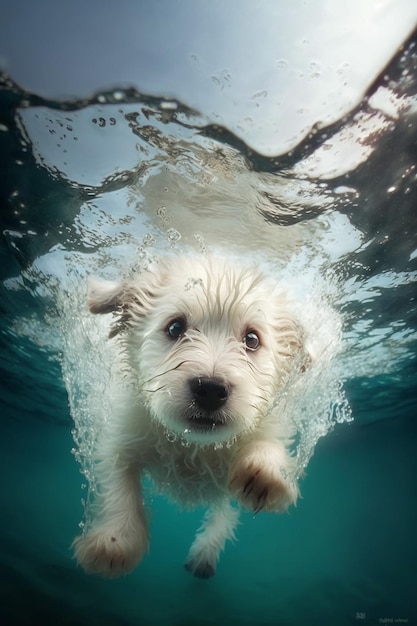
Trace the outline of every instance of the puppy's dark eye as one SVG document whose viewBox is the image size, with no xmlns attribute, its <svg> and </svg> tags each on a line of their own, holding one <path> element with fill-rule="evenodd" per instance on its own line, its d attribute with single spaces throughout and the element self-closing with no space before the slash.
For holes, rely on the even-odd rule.
<svg viewBox="0 0 417 626">
<path fill-rule="evenodd" d="M 243 341 L 247 349 L 248 350 L 253 351 L 257 350 L 260 346 L 261 345 L 260 340 L 258 336 L 254 331 L 250 331 L 244 336 Z"/>
<path fill-rule="evenodd" d="M 166 332 L 169 337 L 173 339 L 176 339 L 182 336 L 186 330 L 186 322 L 182 319 L 175 319 L 169 323 L 166 329 Z"/>
</svg>

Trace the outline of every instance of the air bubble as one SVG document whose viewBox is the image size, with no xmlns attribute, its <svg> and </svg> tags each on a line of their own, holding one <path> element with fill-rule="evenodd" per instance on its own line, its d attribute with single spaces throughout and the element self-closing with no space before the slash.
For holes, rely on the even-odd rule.
<svg viewBox="0 0 417 626">
<path fill-rule="evenodd" d="M 190 448 L 191 444 L 191 442 L 187 439 L 187 435 L 192 432 L 191 431 L 190 429 L 184 429 L 184 430 L 181 437 L 181 445 L 185 448 Z"/>
<path fill-rule="evenodd" d="M 195 233 L 194 236 L 195 240 L 197 241 L 199 245 L 199 249 L 201 253 L 205 253 L 206 251 L 206 247 L 204 239 L 202 235 L 197 233 Z"/>
<path fill-rule="evenodd" d="M 175 242 L 180 240 L 181 238 L 181 234 L 176 229 L 172 228 L 169 228 L 167 232 L 167 237 L 171 242 Z"/>
<path fill-rule="evenodd" d="M 276 61 L 276 65 L 277 69 L 282 70 L 286 68 L 288 64 L 288 61 L 284 59 L 280 59 Z"/>
<path fill-rule="evenodd" d="M 151 234 L 149 233 L 144 236 L 142 241 L 143 245 L 148 246 L 146 245 L 151 245 L 155 240 L 154 236 Z"/>
<path fill-rule="evenodd" d="M 203 287 L 203 280 L 200 278 L 190 278 L 185 285 L 185 291 L 189 291 L 193 288 L 198 287 L 196 286 Z"/>
<path fill-rule="evenodd" d="M 252 99 L 262 98 L 266 98 L 268 94 L 267 90 L 261 90 L 253 94 Z"/>
<path fill-rule="evenodd" d="M 176 442 L 178 438 L 176 434 L 171 431 L 167 431 L 169 430 L 165 431 L 165 435 L 167 439 L 170 443 L 174 443 Z"/>
<path fill-rule="evenodd" d="M 280 472 L 284 480 L 288 480 L 289 476 L 288 470 L 283 466 L 280 466 Z"/>
</svg>

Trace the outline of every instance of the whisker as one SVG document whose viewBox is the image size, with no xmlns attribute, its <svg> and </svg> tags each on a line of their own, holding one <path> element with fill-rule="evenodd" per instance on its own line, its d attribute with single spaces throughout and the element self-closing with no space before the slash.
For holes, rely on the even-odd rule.
<svg viewBox="0 0 417 626">
<path fill-rule="evenodd" d="M 167 385 L 163 385 L 155 389 L 146 389 L 142 387 L 141 390 L 142 391 L 148 393 L 155 393 L 162 390 L 167 388 Z"/>
<path fill-rule="evenodd" d="M 176 370 L 186 363 L 187 363 L 187 360 L 183 360 L 173 367 L 168 369 L 145 380 L 142 384 L 142 386 L 154 380 L 159 377 L 163 376 L 168 373 Z"/>
<path fill-rule="evenodd" d="M 263 376 L 268 376 L 269 378 L 273 378 L 273 374 L 270 374 L 266 373 L 258 368 L 253 362 L 248 359 L 247 358 L 246 363 L 252 371 Z"/>
</svg>

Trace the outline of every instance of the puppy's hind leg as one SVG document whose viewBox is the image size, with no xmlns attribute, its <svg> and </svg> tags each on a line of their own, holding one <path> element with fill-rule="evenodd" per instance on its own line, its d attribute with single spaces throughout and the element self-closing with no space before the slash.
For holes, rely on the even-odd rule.
<svg viewBox="0 0 417 626">
<path fill-rule="evenodd" d="M 224 499 L 207 510 L 201 526 L 198 531 L 189 551 L 185 567 L 190 572 L 196 577 L 205 578 L 209 578 L 215 574 L 217 562 L 220 555 L 224 548 L 226 540 L 235 538 L 234 531 L 238 521 L 239 515 L 239 509 L 233 507 L 228 499 Z"/>
</svg>

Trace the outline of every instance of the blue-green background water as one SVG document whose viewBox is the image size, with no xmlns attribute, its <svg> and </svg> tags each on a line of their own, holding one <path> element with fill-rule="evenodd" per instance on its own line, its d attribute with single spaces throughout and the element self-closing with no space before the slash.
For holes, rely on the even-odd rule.
<svg viewBox="0 0 417 626">
<path fill-rule="evenodd" d="M 82 101 L 52 101 L 24 91 L 3 73 L 0 88 L 1 314 L 1 360 L 0 364 L 2 513 L 0 519 L 0 624 L 160 625 L 339 624 L 417 623 L 416 388 L 417 130 L 416 40 L 413 36 L 374 83 L 356 110 L 327 128 L 311 133 L 292 150 L 276 158 L 259 155 L 233 133 L 209 124 L 204 117 L 177 102 L 121 89 Z M 207 582 L 192 578 L 181 566 L 202 512 L 181 512 L 160 497 L 152 496 L 151 552 L 131 576 L 114 582 L 87 576 L 74 564 L 69 547 L 83 515 L 84 479 L 74 458 L 73 423 L 67 392 L 73 383 L 64 373 L 76 365 L 86 369 L 86 356 L 68 346 L 68 333 L 77 326 L 83 280 L 92 267 L 114 276 L 142 254 L 216 246 L 250 257 L 265 256 L 278 272 L 292 271 L 302 285 L 314 282 L 343 318 L 343 349 L 337 362 L 354 421 L 335 424 L 317 443 L 301 485 L 303 498 L 287 516 L 244 514 L 234 544 L 227 545 L 215 577 Z M 361 151 L 350 163 L 341 147 L 346 144 Z"/>
</svg>

